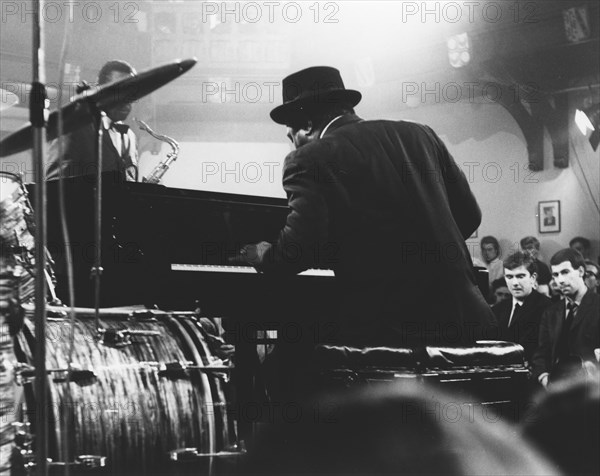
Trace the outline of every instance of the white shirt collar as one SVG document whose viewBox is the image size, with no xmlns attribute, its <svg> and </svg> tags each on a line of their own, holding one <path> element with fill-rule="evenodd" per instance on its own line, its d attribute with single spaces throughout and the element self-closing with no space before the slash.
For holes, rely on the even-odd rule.
<svg viewBox="0 0 600 476">
<path fill-rule="evenodd" d="M 512 309 L 514 310 L 517 304 L 521 306 L 525 305 L 524 304 L 524 299 L 523 301 L 519 301 L 514 297 L 512 297 Z"/>
<path fill-rule="evenodd" d="M 323 138 L 324 135 L 330 126 L 336 121 L 340 118 L 343 117 L 343 113 L 342 115 L 339 115 L 330 121 L 325 127 L 322 131 L 319 137 L 319 139 Z"/>
</svg>

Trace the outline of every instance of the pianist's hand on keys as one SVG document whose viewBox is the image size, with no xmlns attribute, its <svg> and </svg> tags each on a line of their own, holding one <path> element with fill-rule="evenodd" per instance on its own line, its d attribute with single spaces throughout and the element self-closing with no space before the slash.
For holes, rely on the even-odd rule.
<svg viewBox="0 0 600 476">
<path fill-rule="evenodd" d="M 256 244 L 250 244 L 243 247 L 236 256 L 228 259 L 228 263 L 232 265 L 239 264 L 248 264 L 254 266 L 261 264 L 264 256 L 271 247 L 270 243 L 263 241 Z"/>
</svg>

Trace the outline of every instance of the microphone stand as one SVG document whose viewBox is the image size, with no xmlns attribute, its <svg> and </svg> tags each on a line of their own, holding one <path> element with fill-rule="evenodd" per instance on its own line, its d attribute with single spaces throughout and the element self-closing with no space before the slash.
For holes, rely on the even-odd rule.
<svg viewBox="0 0 600 476">
<path fill-rule="evenodd" d="M 36 475 L 46 476 L 48 472 L 48 390 L 46 370 L 46 286 L 45 281 L 46 259 L 46 186 L 44 172 L 45 129 L 46 96 L 45 85 L 45 53 L 43 41 L 43 27 L 41 15 L 44 0 L 34 0 L 34 18 L 32 47 L 33 71 L 32 86 L 30 100 L 30 121 L 32 126 L 33 144 L 33 165 L 36 187 L 34 215 L 36 225 L 35 230 L 35 309 L 34 313 L 35 333 L 35 352 L 34 356 L 35 372 L 35 392 L 37 405 L 35 409 L 36 459 Z"/>
<path fill-rule="evenodd" d="M 97 338 L 100 339 L 104 336 L 104 330 L 100 324 L 100 313 L 99 309 L 100 305 L 102 264 L 102 180 L 103 150 L 104 122 L 105 111 L 97 110 L 93 112 L 98 117 L 97 146 L 97 168 L 95 197 L 95 218 L 94 241 L 95 250 L 94 261 L 91 271 L 91 277 L 94 281 L 94 301 L 95 329 Z"/>
</svg>

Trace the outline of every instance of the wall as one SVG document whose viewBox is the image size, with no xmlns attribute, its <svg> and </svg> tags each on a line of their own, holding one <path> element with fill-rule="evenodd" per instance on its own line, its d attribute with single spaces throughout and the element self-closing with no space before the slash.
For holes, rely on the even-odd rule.
<svg viewBox="0 0 600 476">
<path fill-rule="evenodd" d="M 599 257 L 600 214 L 593 201 L 599 202 L 600 151 L 594 152 L 586 139 L 571 121 L 570 138 L 571 142 L 569 167 L 565 169 L 553 168 L 551 140 L 546 135 L 544 149 L 544 171 L 533 172 L 526 170 L 527 152 L 524 137 L 512 117 L 500 106 L 492 104 L 439 104 L 434 106 L 402 112 L 402 118 L 427 123 L 433 127 L 445 141 L 450 151 L 466 173 L 483 213 L 483 219 L 476 240 L 469 240 L 470 247 L 479 258 L 478 240 L 483 236 L 492 235 L 498 238 L 506 256 L 509 252 L 518 250 L 518 240 L 527 235 L 537 236 L 541 243 L 542 259 L 548 260 L 558 250 L 567 246 L 573 236 L 585 236 L 592 241 L 592 257 Z M 556 233 L 538 233 L 537 208 L 538 201 L 561 200 L 561 231 Z M 588 181 L 592 197 L 585 183 L 584 176 Z M 474 138 L 465 138 L 468 134 Z"/>
</svg>

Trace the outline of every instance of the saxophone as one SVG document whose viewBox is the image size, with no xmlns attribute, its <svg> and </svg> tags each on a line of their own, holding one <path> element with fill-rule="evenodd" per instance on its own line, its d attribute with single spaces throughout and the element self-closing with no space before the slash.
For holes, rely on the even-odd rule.
<svg viewBox="0 0 600 476">
<path fill-rule="evenodd" d="M 166 158 L 155 167 L 148 176 L 142 178 L 142 182 L 147 183 L 158 184 L 168 170 L 170 166 L 177 158 L 180 150 L 179 145 L 173 138 L 155 133 L 144 121 L 134 118 L 134 119 L 138 124 L 141 130 L 147 131 L 150 135 L 159 140 L 167 143 L 171 146 L 172 152 L 168 154 Z"/>
</svg>

